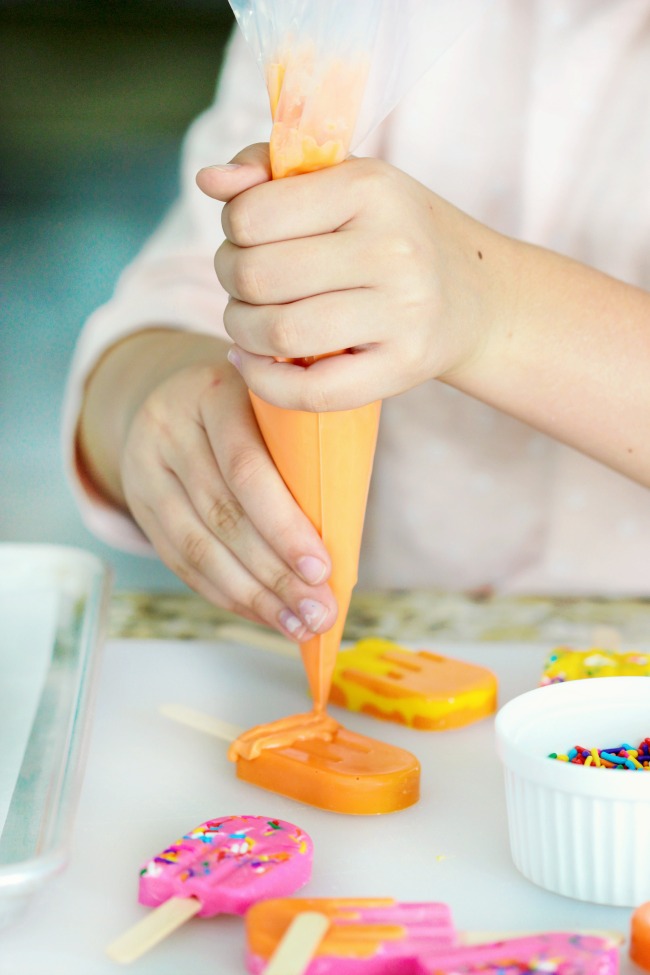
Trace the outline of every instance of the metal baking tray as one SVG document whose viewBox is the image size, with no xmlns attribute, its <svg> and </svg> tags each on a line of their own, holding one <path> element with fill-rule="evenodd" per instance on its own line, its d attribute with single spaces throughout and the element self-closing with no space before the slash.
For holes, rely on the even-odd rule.
<svg viewBox="0 0 650 975">
<path fill-rule="evenodd" d="M 81 784 L 101 648 L 105 636 L 111 580 L 110 569 L 94 555 L 78 549 L 52 545 L 24 544 L 0 544 L 0 927 L 9 922 L 38 888 L 65 866 Z"/>
</svg>

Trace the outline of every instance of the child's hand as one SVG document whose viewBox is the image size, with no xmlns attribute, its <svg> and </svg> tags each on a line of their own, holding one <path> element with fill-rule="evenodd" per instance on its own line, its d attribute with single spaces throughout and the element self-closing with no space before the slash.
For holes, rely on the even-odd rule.
<svg viewBox="0 0 650 975">
<path fill-rule="evenodd" d="M 265 165 L 260 145 L 244 150 L 235 161 L 242 169 L 207 168 L 196 179 L 205 194 L 230 202 L 223 209 L 223 225 L 227 239 L 216 254 L 215 267 L 222 285 L 232 297 L 223 320 L 235 344 L 230 356 L 251 389 L 261 397 L 282 407 L 319 411 L 346 409 L 397 394 L 429 379 L 454 374 L 479 354 L 490 332 L 500 274 L 500 236 L 470 218 L 394 167 L 373 159 L 353 159 L 327 170 L 271 182 L 261 181 L 230 199 L 249 168 Z M 344 349 L 350 353 L 316 362 L 307 369 L 275 359 L 320 356 Z"/>
<path fill-rule="evenodd" d="M 240 375 L 226 360 L 228 343 L 205 334 L 153 327 L 126 337 L 108 350 L 88 380 L 80 419 L 78 443 L 81 462 L 98 490 L 115 504 L 128 509 L 167 566 L 192 588 L 214 604 L 258 622 L 268 623 L 299 642 L 330 628 L 337 617 L 336 601 L 327 583 L 331 569 L 330 558 L 315 528 L 293 499 L 269 455 L 256 423 L 247 389 Z M 249 151 L 249 164 L 230 179 L 233 194 L 268 177 L 266 149 L 262 150 L 260 166 L 251 161 L 255 149 Z"/>
<path fill-rule="evenodd" d="M 151 392 L 133 418 L 121 455 L 121 486 L 130 511 L 163 560 L 183 581 L 211 602 L 253 620 L 271 625 L 298 641 L 329 628 L 336 618 L 336 602 L 326 582 L 330 568 L 329 556 L 315 529 L 297 506 L 275 468 L 259 432 L 244 383 L 226 361 L 221 366 L 198 363 L 173 373 Z"/>
</svg>

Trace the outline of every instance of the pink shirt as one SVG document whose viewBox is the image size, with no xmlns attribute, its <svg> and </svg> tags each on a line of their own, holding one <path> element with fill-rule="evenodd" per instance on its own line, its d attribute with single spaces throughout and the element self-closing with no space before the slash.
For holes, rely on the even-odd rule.
<svg viewBox="0 0 650 975">
<path fill-rule="evenodd" d="M 496 0 L 422 79 L 356 153 L 382 156 L 479 220 L 503 232 L 559 251 L 650 290 L 650 0 Z M 650 592 L 650 495 L 647 490 L 511 418 L 433 380 L 384 404 L 360 564 L 360 586 L 463 588 L 490 585 L 505 591 Z M 103 351 L 117 339 L 146 326 L 166 325 L 223 335 L 222 312 L 226 300 L 215 277 L 212 258 L 221 238 L 219 206 L 195 188 L 194 173 L 204 165 L 227 162 L 242 146 L 269 138 L 269 106 L 259 72 L 237 31 L 229 50 L 216 102 L 191 126 L 183 150 L 181 197 L 157 232 L 119 280 L 113 299 L 90 318 L 80 337 L 69 379 L 64 414 L 64 435 L 72 484 L 85 521 L 100 537 L 117 546 L 143 552 L 149 546 L 133 522 L 88 491 L 74 464 L 74 432 L 85 378 Z"/>
</svg>

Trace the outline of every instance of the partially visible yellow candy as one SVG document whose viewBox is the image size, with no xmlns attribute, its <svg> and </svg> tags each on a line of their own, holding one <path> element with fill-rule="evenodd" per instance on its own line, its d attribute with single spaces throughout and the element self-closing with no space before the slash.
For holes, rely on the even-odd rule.
<svg viewBox="0 0 650 975">
<path fill-rule="evenodd" d="M 598 677 L 621 676 L 650 676 L 650 654 L 645 654 L 635 651 L 622 653 L 596 648 L 582 651 L 560 646 L 550 654 L 545 664 L 540 684 L 544 685 L 572 680 Z"/>
<path fill-rule="evenodd" d="M 423 650 L 411 651 L 383 639 L 369 638 L 360 641 L 349 650 L 341 650 L 337 658 L 329 703 L 422 730 L 443 730 L 469 724 L 490 715 L 497 709 L 497 677 L 487 668 Z"/>
</svg>

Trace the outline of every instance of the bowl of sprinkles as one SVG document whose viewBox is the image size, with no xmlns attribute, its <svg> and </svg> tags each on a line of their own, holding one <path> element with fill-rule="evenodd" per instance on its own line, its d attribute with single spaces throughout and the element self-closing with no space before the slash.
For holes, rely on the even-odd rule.
<svg viewBox="0 0 650 975">
<path fill-rule="evenodd" d="M 536 688 L 508 702 L 498 711 L 495 728 L 498 754 L 503 763 L 511 854 L 516 867 L 532 882 L 559 894 L 594 903 L 631 907 L 650 899 L 650 679 L 646 677 L 604 677 L 597 680 L 579 679 Z"/>
</svg>

